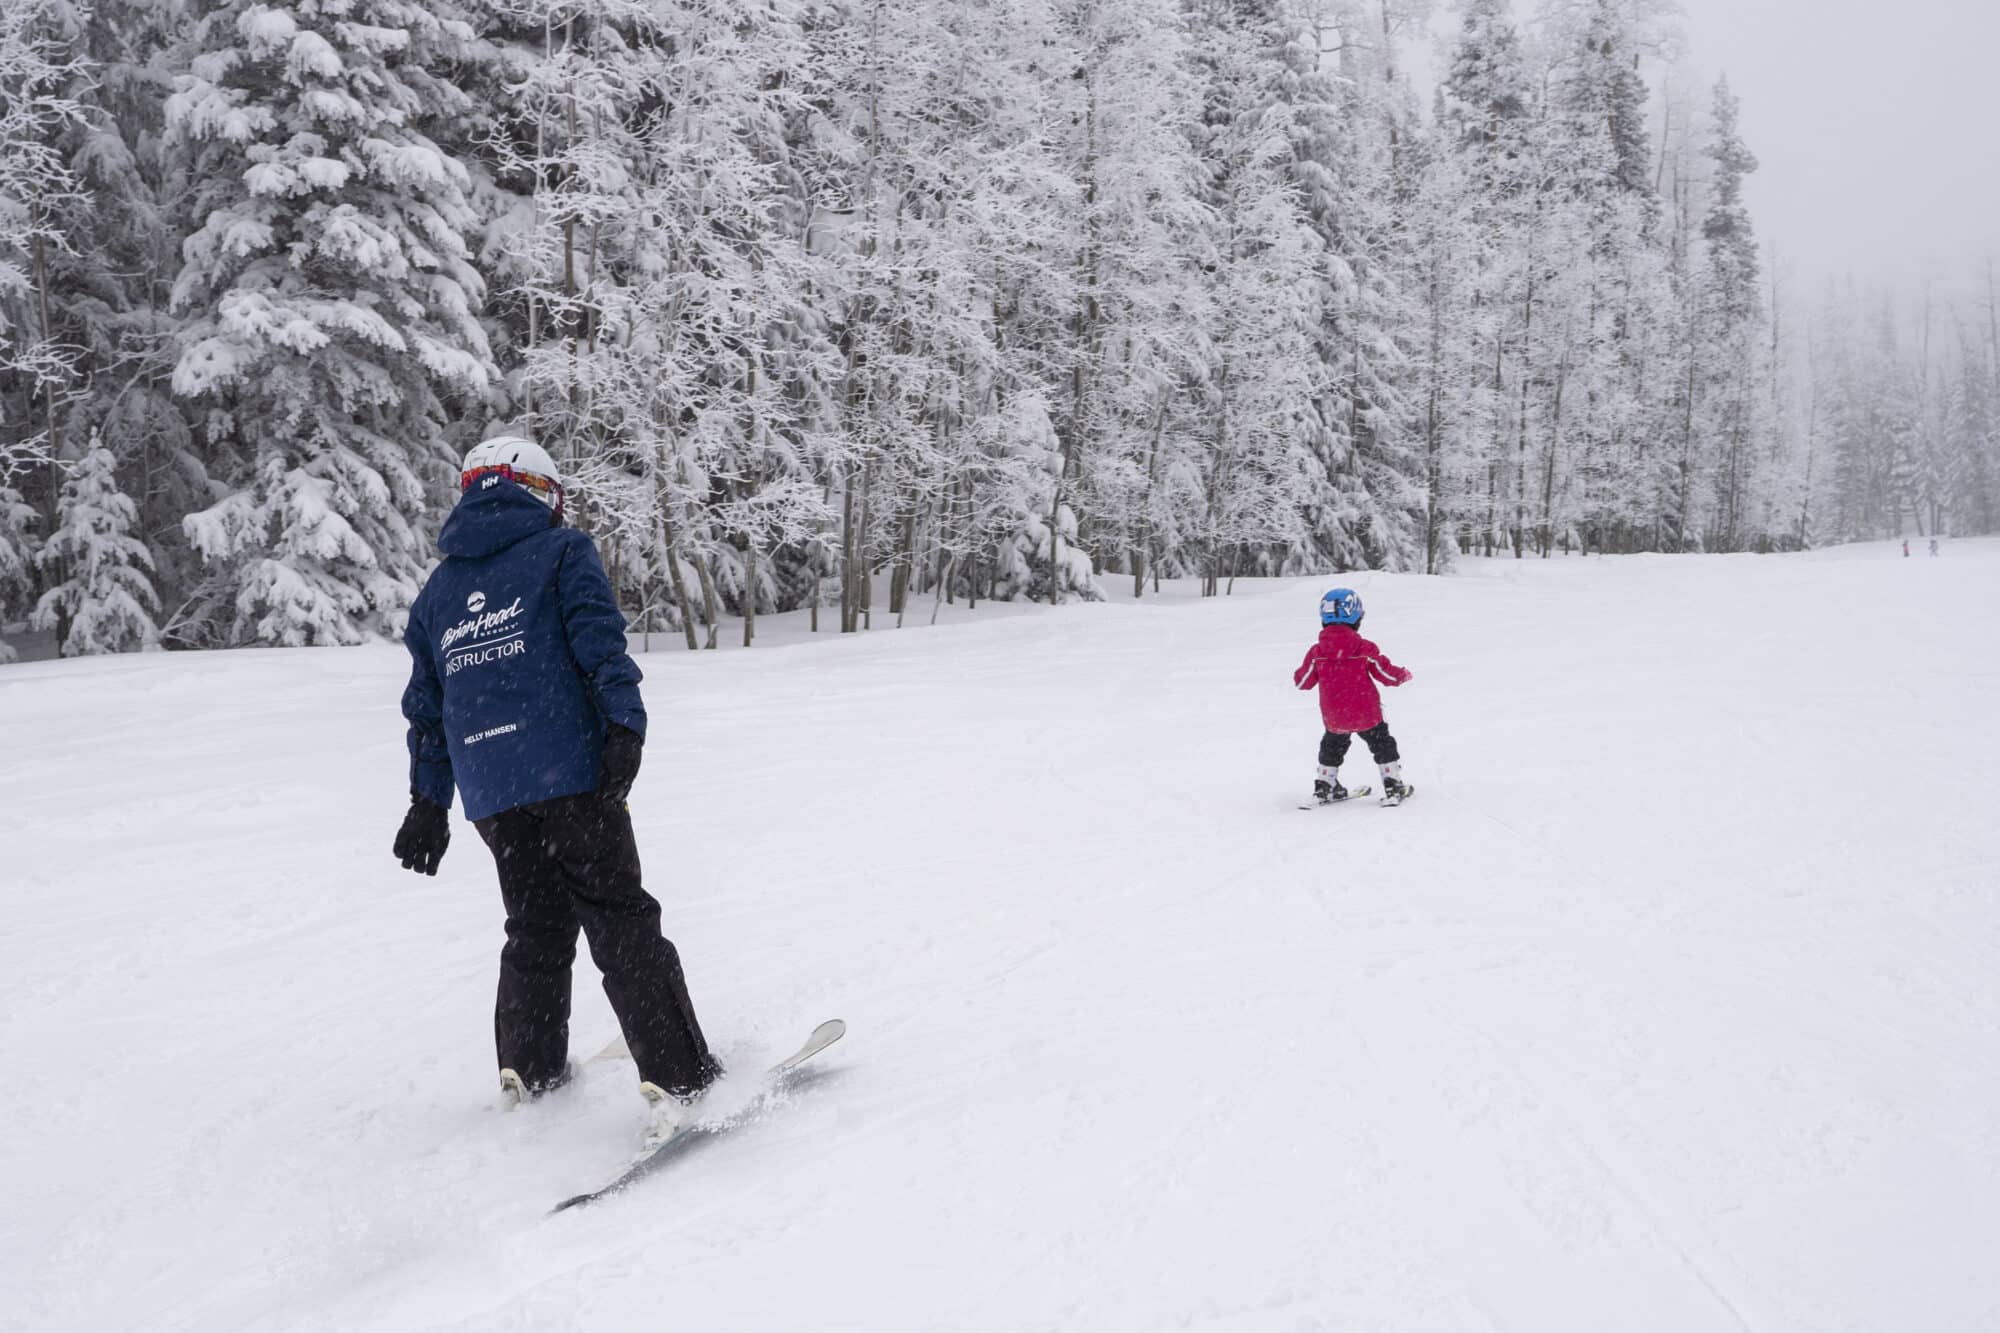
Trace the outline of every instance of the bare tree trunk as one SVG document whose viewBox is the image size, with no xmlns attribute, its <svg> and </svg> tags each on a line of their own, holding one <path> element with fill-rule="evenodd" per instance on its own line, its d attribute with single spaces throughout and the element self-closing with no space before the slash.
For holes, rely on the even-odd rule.
<svg viewBox="0 0 2000 1333">
<path fill-rule="evenodd" d="M 1497 476 L 1505 438 L 1505 404 L 1504 359 L 1506 340 L 1503 328 L 1496 331 L 1493 368 L 1493 418 L 1491 424 L 1492 436 L 1488 450 L 1488 482 L 1483 553 L 1490 559 L 1494 553 L 1494 532 L 1497 521 Z"/>
<path fill-rule="evenodd" d="M 1988 348 L 1994 404 L 2000 405 L 2000 288 L 1996 288 L 1994 262 L 1989 259 L 1988 268 L 1988 287 L 1989 341 Z"/>
<path fill-rule="evenodd" d="M 703 597 L 704 612 L 706 623 L 706 641 L 703 647 L 712 650 L 718 646 L 719 610 L 717 594 L 708 559 L 704 556 L 695 560 L 695 567 Z"/>
<path fill-rule="evenodd" d="M 947 599 L 947 590 L 956 571 L 957 561 L 955 556 L 948 561 L 936 587 L 933 608 L 929 623 L 934 626 L 937 622 L 941 608 Z"/>
<path fill-rule="evenodd" d="M 1806 425 L 1806 462 L 1798 524 L 1798 539 L 1802 550 L 1809 545 L 1809 523 L 1812 499 L 1812 485 L 1816 455 L 1818 388 L 1812 338 L 1809 334 L 1806 340 L 1808 397 L 1808 417 Z"/>
<path fill-rule="evenodd" d="M 895 569 L 892 575 L 890 594 L 890 612 L 898 617 L 899 627 L 915 568 L 916 514 L 914 501 L 905 516 Z"/>
<path fill-rule="evenodd" d="M 1483 548 L 1485 556 L 1492 557 L 1496 550 L 1494 538 L 1499 519 L 1497 510 L 1499 461 L 1497 449 L 1495 455 L 1488 460 L 1488 483 L 1485 530 Z"/>
<path fill-rule="evenodd" d="M 1677 504 L 1677 549 L 1684 554 L 1688 549 L 1688 523 L 1692 500 L 1691 489 L 1694 414 L 1697 388 L 1697 369 L 1694 349 L 1691 343 L 1684 397 L 1683 444 L 1679 469 L 1679 492 Z"/>
<path fill-rule="evenodd" d="M 1673 103 L 1672 96 L 1663 98 L 1662 140 L 1654 184 L 1654 195 L 1659 194 L 1668 162 L 1673 123 L 1672 118 Z"/>
<path fill-rule="evenodd" d="M 564 223 L 563 251 L 564 293 L 568 307 L 566 315 L 570 372 L 568 397 L 569 415 L 569 458 L 573 462 L 576 454 L 575 437 L 577 423 L 581 416 L 581 378 L 579 372 L 579 339 L 577 325 L 577 302 L 575 218 L 567 218 Z M 568 142 L 574 146 L 577 139 L 577 108 L 573 89 L 566 95 L 566 115 Z M 566 24 L 566 46 L 572 34 L 572 28 Z"/>
<path fill-rule="evenodd" d="M 1523 299 L 1521 393 L 1518 424 L 1515 476 L 1515 516 L 1511 536 L 1515 558 L 1524 558 L 1525 534 L 1525 499 L 1530 391 L 1534 377 L 1532 373 L 1533 322 L 1535 313 L 1537 260 L 1536 242 L 1539 237 L 1540 206 L 1533 211 L 1527 242 L 1527 281 Z"/>
<path fill-rule="evenodd" d="M 1528 453 L 1529 381 L 1524 375 L 1520 402 L 1514 484 L 1514 518 L 1510 533 L 1513 552 L 1517 559 L 1523 558 L 1525 551 L 1527 457 Z"/>
<path fill-rule="evenodd" d="M 671 586 L 685 635 L 687 647 L 691 652 L 699 648 L 694 626 L 695 620 L 680 566 L 680 559 L 673 525 L 663 514 L 661 520 L 662 527 L 661 544 L 666 554 Z"/>
<path fill-rule="evenodd" d="M 1553 494 L 1558 455 L 1563 437 L 1563 419 L 1569 350 L 1566 346 L 1558 368 L 1552 404 L 1551 432 L 1544 460 L 1542 494 L 1542 514 L 1538 535 L 1539 554 L 1546 560 L 1552 554 L 1554 542 Z"/>
<path fill-rule="evenodd" d="M 1085 211 L 1086 238 L 1081 259 L 1083 297 L 1072 327 L 1078 355 L 1071 369 L 1072 407 L 1069 429 L 1064 433 L 1056 487 L 1050 508 L 1049 599 L 1052 606 L 1060 603 L 1062 591 L 1061 556 L 1061 517 L 1071 472 L 1075 469 L 1092 408 L 1095 359 L 1098 354 L 1099 298 L 1099 252 L 1098 223 L 1095 207 L 1098 195 L 1098 102 L 1097 71 L 1087 65 L 1078 71 L 1086 81 L 1084 181 L 1082 205 Z"/>
<path fill-rule="evenodd" d="M 842 501 L 841 578 L 840 633 L 853 633 L 856 624 L 853 571 L 856 541 L 854 527 L 854 471 L 850 465 Z"/>
<path fill-rule="evenodd" d="M 1440 523 L 1442 510 L 1441 425 L 1440 415 L 1442 318 L 1439 261 L 1433 256 L 1430 275 L 1429 290 L 1431 321 L 1429 384 L 1425 429 L 1425 446 L 1427 481 L 1425 573 L 1438 573 Z"/>
<path fill-rule="evenodd" d="M 854 571 L 857 582 L 855 602 L 859 628 L 872 629 L 872 571 L 866 550 L 867 534 L 870 529 L 872 514 L 873 454 L 864 462 L 860 525 Z"/>
<path fill-rule="evenodd" d="M 1143 595 L 1149 555 L 1155 540 L 1155 526 L 1153 516 L 1153 505 L 1158 476 L 1159 456 L 1164 434 L 1164 425 L 1168 410 L 1168 398 L 1162 394 L 1156 413 L 1155 429 L 1149 449 L 1146 486 L 1142 500 L 1141 535 L 1134 549 L 1134 598 L 1138 601 Z"/>
</svg>

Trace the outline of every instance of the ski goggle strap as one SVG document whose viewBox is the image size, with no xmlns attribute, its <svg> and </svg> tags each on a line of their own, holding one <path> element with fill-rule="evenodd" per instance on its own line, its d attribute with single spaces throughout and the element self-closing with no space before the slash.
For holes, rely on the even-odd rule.
<svg viewBox="0 0 2000 1333">
<path fill-rule="evenodd" d="M 506 464 L 496 464 L 464 470 L 461 474 L 461 490 L 468 490 L 477 482 L 486 477 L 495 476 L 510 480 L 546 498 L 560 499 L 562 490 L 559 484 L 540 474 L 516 469 Z"/>
</svg>

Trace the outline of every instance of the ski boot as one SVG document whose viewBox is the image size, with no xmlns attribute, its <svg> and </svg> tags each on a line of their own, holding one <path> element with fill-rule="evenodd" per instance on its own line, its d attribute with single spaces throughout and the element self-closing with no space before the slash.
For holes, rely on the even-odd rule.
<svg viewBox="0 0 2000 1333">
<path fill-rule="evenodd" d="M 1322 805 L 1335 803 L 1349 799 L 1350 793 L 1339 781 L 1338 768 L 1321 765 L 1318 769 L 1313 792 L 1315 800 Z"/>
<path fill-rule="evenodd" d="M 640 1090 L 648 1105 L 648 1120 L 640 1148 L 640 1156 L 650 1155 L 686 1126 L 692 1118 L 699 1093 L 691 1096 L 678 1096 L 649 1081 L 641 1081 Z"/>
<path fill-rule="evenodd" d="M 512 1067 L 503 1067 L 499 1074 L 503 1099 L 503 1109 L 511 1111 L 528 1102 L 536 1100 L 564 1086 L 574 1078 L 577 1067 L 572 1063 L 566 1063 L 564 1069 L 552 1079 L 530 1084 Z"/>
<path fill-rule="evenodd" d="M 1399 805 L 1413 793 L 1414 788 L 1402 780 L 1400 762 L 1380 765 L 1383 789 L 1380 805 L 1391 806 Z"/>
</svg>

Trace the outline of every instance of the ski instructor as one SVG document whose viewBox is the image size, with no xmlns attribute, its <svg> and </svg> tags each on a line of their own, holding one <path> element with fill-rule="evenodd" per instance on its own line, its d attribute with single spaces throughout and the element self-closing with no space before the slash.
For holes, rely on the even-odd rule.
<svg viewBox="0 0 2000 1333">
<path fill-rule="evenodd" d="M 676 948 L 661 935 L 659 903 L 645 891 L 627 799 L 640 765 L 646 723 L 638 668 L 626 651 L 625 623 L 591 537 L 563 526 L 563 487 L 549 454 L 525 438 L 502 437 L 480 443 L 464 459 L 460 498 L 437 539 L 444 558 L 412 606 L 405 638 L 414 666 L 401 706 L 409 724 L 411 805 L 393 847 L 404 868 L 434 876 L 449 841 L 453 788 L 495 859 L 507 919 L 494 1021 L 502 1091 L 518 1103 L 567 1081 L 572 964 L 581 927 L 635 1063 L 650 1110 L 649 1143 L 669 1135 L 719 1070 L 695 1018 Z"/>
</svg>

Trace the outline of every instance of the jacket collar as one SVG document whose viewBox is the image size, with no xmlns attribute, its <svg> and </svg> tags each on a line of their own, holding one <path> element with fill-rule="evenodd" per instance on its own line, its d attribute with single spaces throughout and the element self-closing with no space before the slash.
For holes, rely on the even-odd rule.
<svg viewBox="0 0 2000 1333">
<path fill-rule="evenodd" d="M 539 532 L 546 531 L 557 524 L 557 517 L 546 505 L 518 483 L 496 476 L 484 479 L 463 495 L 441 528 L 437 544 L 444 556 L 478 558 L 489 556 Z"/>
</svg>

